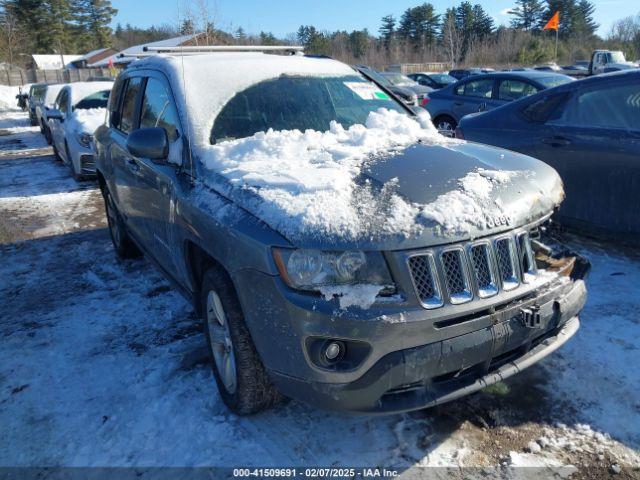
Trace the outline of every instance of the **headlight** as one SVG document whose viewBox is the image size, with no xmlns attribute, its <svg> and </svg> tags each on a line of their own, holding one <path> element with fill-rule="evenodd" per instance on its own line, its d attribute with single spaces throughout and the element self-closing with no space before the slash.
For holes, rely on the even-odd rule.
<svg viewBox="0 0 640 480">
<path fill-rule="evenodd" d="M 292 288 L 303 290 L 314 290 L 320 287 L 353 284 L 360 284 L 379 285 L 385 288 L 386 292 L 391 293 L 395 290 L 385 259 L 380 252 L 344 251 L 335 252 L 306 249 L 273 249 L 274 258 L 283 279 Z"/>
<path fill-rule="evenodd" d="M 90 148 L 93 137 L 91 134 L 84 133 L 80 133 L 76 135 L 76 138 L 80 144 L 86 148 Z"/>
</svg>

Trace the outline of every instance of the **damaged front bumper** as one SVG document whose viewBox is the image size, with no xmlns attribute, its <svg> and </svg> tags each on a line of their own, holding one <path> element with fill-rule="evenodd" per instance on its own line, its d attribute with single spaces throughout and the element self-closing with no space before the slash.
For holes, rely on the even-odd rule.
<svg viewBox="0 0 640 480">
<path fill-rule="evenodd" d="M 390 353 L 381 358 L 361 377 L 349 383 L 332 383 L 312 382 L 272 372 L 272 379 L 283 393 L 321 408 L 367 413 L 388 413 L 413 410 L 437 405 L 477 391 L 517 373 L 548 355 L 565 343 L 579 328 L 578 314 L 586 302 L 586 289 L 583 280 L 566 280 L 544 288 L 535 296 L 512 303 L 487 315 L 491 326 L 448 339 Z M 535 312 L 537 321 L 530 323 L 530 312 Z"/>
</svg>

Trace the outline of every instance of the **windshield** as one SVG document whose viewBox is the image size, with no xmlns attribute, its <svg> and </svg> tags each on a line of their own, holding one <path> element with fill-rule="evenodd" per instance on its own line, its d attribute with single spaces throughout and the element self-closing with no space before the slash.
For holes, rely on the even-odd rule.
<svg viewBox="0 0 640 480">
<path fill-rule="evenodd" d="M 225 106 L 215 120 L 210 139 L 211 143 L 248 137 L 256 133 L 270 129 L 278 131 L 287 130 L 305 130 L 328 131 L 331 121 L 338 121 L 345 129 L 355 124 L 365 124 L 369 113 L 384 108 L 406 114 L 406 110 L 373 83 L 355 75 L 340 77 L 304 77 L 282 76 L 276 79 L 261 82 L 235 95 Z"/>
<path fill-rule="evenodd" d="M 612 62 L 615 63 L 624 63 L 626 60 L 624 55 L 623 52 L 619 51 L 612 51 L 611 54 Z"/>
<path fill-rule="evenodd" d="M 546 88 L 551 88 L 556 86 L 565 84 L 570 82 L 575 81 L 575 79 L 566 75 L 555 75 L 539 78 L 535 79 L 540 83 Z"/>
<path fill-rule="evenodd" d="M 446 74 L 442 73 L 444 74 L 430 74 L 431 78 L 437 82 L 441 84 L 449 84 L 457 82 L 456 78 L 450 75 Z"/>
<path fill-rule="evenodd" d="M 74 110 L 83 109 L 106 108 L 110 92 L 110 90 L 106 90 L 94 93 L 84 98 L 77 103 L 73 108 Z"/>
<path fill-rule="evenodd" d="M 398 86 L 411 87 L 419 85 L 415 81 L 401 74 L 384 74 L 384 77 L 388 79 L 392 84 Z"/>
</svg>

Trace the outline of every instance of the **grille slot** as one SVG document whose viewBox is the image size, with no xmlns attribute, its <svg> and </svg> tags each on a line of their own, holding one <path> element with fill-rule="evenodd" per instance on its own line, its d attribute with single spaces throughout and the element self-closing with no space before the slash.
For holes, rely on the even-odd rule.
<svg viewBox="0 0 640 480">
<path fill-rule="evenodd" d="M 519 283 L 517 276 L 516 265 L 514 255 L 513 244 L 511 238 L 502 238 L 495 241 L 496 258 L 499 272 L 503 287 L 506 290 L 510 290 L 517 287 Z"/>
<path fill-rule="evenodd" d="M 531 245 L 529 234 L 524 232 L 519 234 L 517 238 L 518 246 L 518 254 L 519 264 L 521 269 L 523 282 L 526 283 L 530 282 L 536 274 L 536 268 L 535 259 Z"/>
<path fill-rule="evenodd" d="M 442 306 L 443 302 L 439 290 L 436 278 L 436 274 L 435 263 L 432 255 L 428 254 L 410 257 L 408 261 L 409 266 L 412 276 L 416 292 L 421 302 L 425 308 L 436 308 Z"/>
<path fill-rule="evenodd" d="M 451 303 L 456 304 L 462 303 L 471 300 L 472 296 L 469 284 L 466 266 L 465 265 L 464 251 L 461 249 L 443 251 L 441 258 L 445 280 Z"/>
<path fill-rule="evenodd" d="M 489 244 L 484 243 L 482 244 L 474 245 L 470 248 L 469 253 L 478 288 L 478 292 L 481 298 L 485 298 L 497 294 L 498 291 L 493 271 L 491 253 Z"/>
</svg>

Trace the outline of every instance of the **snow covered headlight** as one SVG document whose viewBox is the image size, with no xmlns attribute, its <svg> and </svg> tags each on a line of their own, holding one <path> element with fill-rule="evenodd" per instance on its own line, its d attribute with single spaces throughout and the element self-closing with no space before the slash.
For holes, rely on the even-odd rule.
<svg viewBox="0 0 640 480">
<path fill-rule="evenodd" d="M 389 291 L 395 290 L 385 259 L 380 252 L 365 252 L 357 250 L 343 251 L 325 251 L 309 249 L 274 249 L 274 257 L 276 264 L 283 279 L 290 287 L 301 290 L 314 290 L 320 287 L 353 284 L 359 284 L 378 285 Z"/>
<path fill-rule="evenodd" d="M 81 145 L 86 148 L 90 148 L 93 137 L 91 134 L 85 133 L 77 133 L 76 138 L 80 144 Z"/>
</svg>

